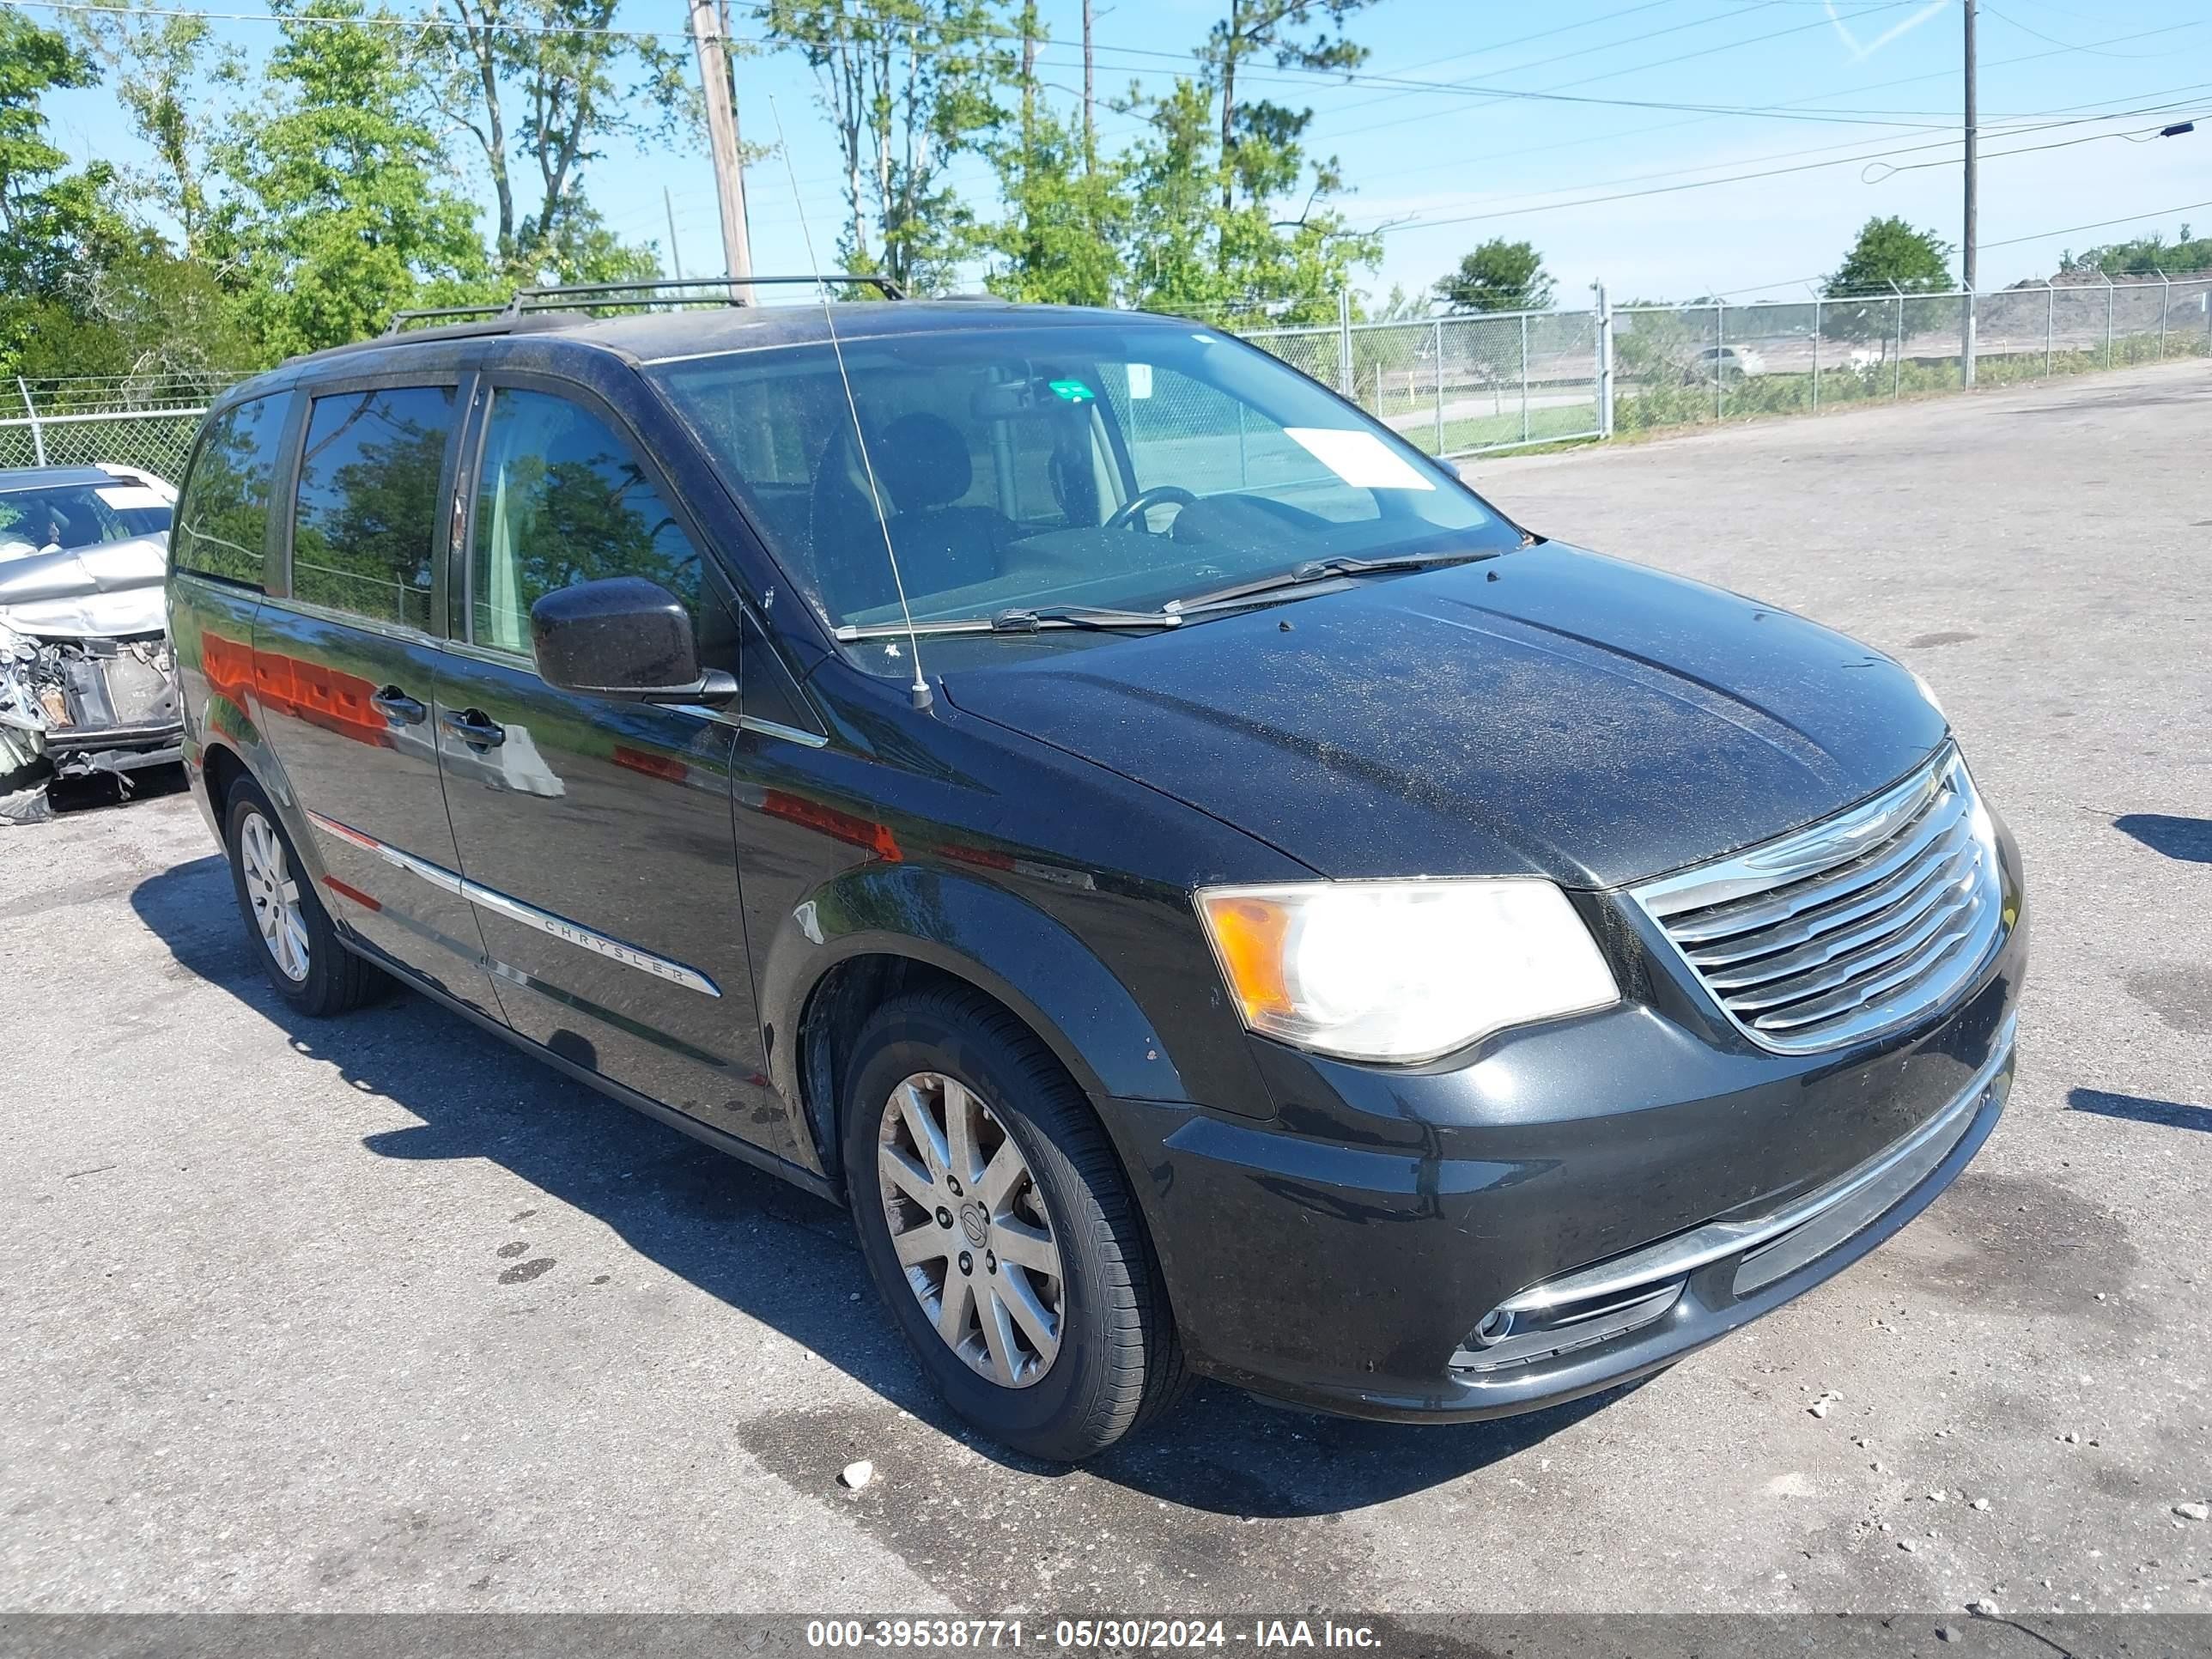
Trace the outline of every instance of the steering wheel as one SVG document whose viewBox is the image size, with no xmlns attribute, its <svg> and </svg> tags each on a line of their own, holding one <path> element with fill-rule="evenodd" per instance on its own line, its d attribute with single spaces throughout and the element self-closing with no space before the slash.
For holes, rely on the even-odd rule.
<svg viewBox="0 0 2212 1659">
<path fill-rule="evenodd" d="M 1128 529 L 1144 526 L 1145 515 L 1154 507 L 1169 504 L 1188 507 L 1195 504 L 1199 499 L 1191 490 L 1172 484 L 1161 484 L 1139 491 L 1110 515 L 1101 527 L 1108 529 Z"/>
</svg>

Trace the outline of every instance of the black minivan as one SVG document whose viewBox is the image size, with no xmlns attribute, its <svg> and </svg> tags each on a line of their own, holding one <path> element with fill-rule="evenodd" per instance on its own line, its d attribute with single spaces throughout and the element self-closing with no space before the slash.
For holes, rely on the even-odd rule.
<svg viewBox="0 0 2212 1659">
<path fill-rule="evenodd" d="M 2027 938 L 2019 860 L 1922 683 L 1886 656 L 1767 605 L 1543 539 L 1338 396 L 1225 333 L 1171 318 L 967 301 L 583 313 L 525 308 L 304 357 L 235 388 L 208 415 L 182 492 L 169 584 L 191 771 L 275 989 L 303 1013 L 337 1013 L 397 978 L 612 1096 L 848 1208 L 890 1313 L 950 1405 L 999 1442 L 1055 1460 L 1096 1453 L 1171 1403 L 1194 1373 L 1308 1407 L 1406 1422 L 1486 1418 L 1583 1395 L 1653 1371 L 1838 1273 L 1928 1205 L 1989 1136 L 2008 1091 Z"/>
</svg>

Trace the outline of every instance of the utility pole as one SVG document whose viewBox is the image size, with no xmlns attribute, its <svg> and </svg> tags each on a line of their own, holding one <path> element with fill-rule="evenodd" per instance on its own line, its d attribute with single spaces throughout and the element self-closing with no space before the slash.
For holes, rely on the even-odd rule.
<svg viewBox="0 0 2212 1659">
<path fill-rule="evenodd" d="M 1081 16 L 1084 70 L 1083 95 L 1085 163 L 1086 174 L 1095 171 L 1093 0 L 1082 0 Z"/>
<path fill-rule="evenodd" d="M 727 275 L 732 278 L 750 277 L 751 268 L 742 166 L 739 157 L 736 114 L 730 88 L 730 77 L 716 0 L 690 0 L 691 27 L 701 74 L 717 190 Z M 733 280 L 729 287 L 732 303 L 746 305 L 751 299 L 750 285 Z"/>
<path fill-rule="evenodd" d="M 1976 0 L 1963 0 L 1964 27 L 1964 177 L 1962 273 L 1966 292 L 1961 334 L 1962 384 L 1970 388 L 1976 383 L 1976 310 L 1978 218 L 1978 124 L 1976 55 Z"/>
<path fill-rule="evenodd" d="M 664 185 L 664 204 L 667 222 L 672 275 L 680 282 L 684 276 L 672 208 L 672 200 L 667 187 Z"/>
</svg>

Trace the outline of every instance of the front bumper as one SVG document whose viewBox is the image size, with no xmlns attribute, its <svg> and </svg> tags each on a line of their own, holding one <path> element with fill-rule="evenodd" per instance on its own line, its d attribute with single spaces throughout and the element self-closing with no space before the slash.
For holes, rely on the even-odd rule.
<svg viewBox="0 0 2212 1659">
<path fill-rule="evenodd" d="M 2007 837 L 2001 854 L 2009 927 L 1972 986 L 1930 1022 L 1842 1052 L 1794 1057 L 1760 1052 L 1677 1017 L 1667 994 L 1505 1037 L 1461 1067 L 1392 1072 L 1333 1062 L 1257 1042 L 1274 1111 L 1267 1121 L 1142 1102 L 1106 1102 L 1106 1115 L 1137 1181 L 1184 1340 L 1200 1370 L 1259 1394 L 1343 1414 L 1395 1420 L 1470 1420 L 1528 1411 L 1613 1387 L 1655 1370 L 1792 1298 L 1864 1255 L 1926 1207 L 1971 1159 L 1995 1127 L 2012 1084 L 2016 1006 L 2027 951 L 2016 854 Z"/>
</svg>

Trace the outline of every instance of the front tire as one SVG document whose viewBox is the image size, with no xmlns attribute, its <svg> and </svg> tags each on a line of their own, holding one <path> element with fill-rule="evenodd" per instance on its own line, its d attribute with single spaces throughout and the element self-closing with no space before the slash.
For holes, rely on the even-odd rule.
<svg viewBox="0 0 2212 1659">
<path fill-rule="evenodd" d="M 237 900 L 256 954 L 273 988 L 292 1006 L 318 1018 L 343 1012 L 371 1000 L 390 983 L 381 972 L 343 945 L 307 872 L 265 794 L 252 781 L 241 779 L 231 790 L 225 805 L 226 841 Z"/>
<path fill-rule="evenodd" d="M 946 1404 L 992 1439 L 1039 1458 L 1073 1462 L 1098 1453 L 1166 1409 L 1181 1395 L 1188 1375 L 1164 1289 L 1119 1160 L 1082 1095 L 1049 1051 L 1004 1009 L 974 993 L 948 989 L 903 994 L 876 1012 L 857 1038 L 842 1117 L 846 1185 L 865 1259 L 896 1322 Z"/>
</svg>

